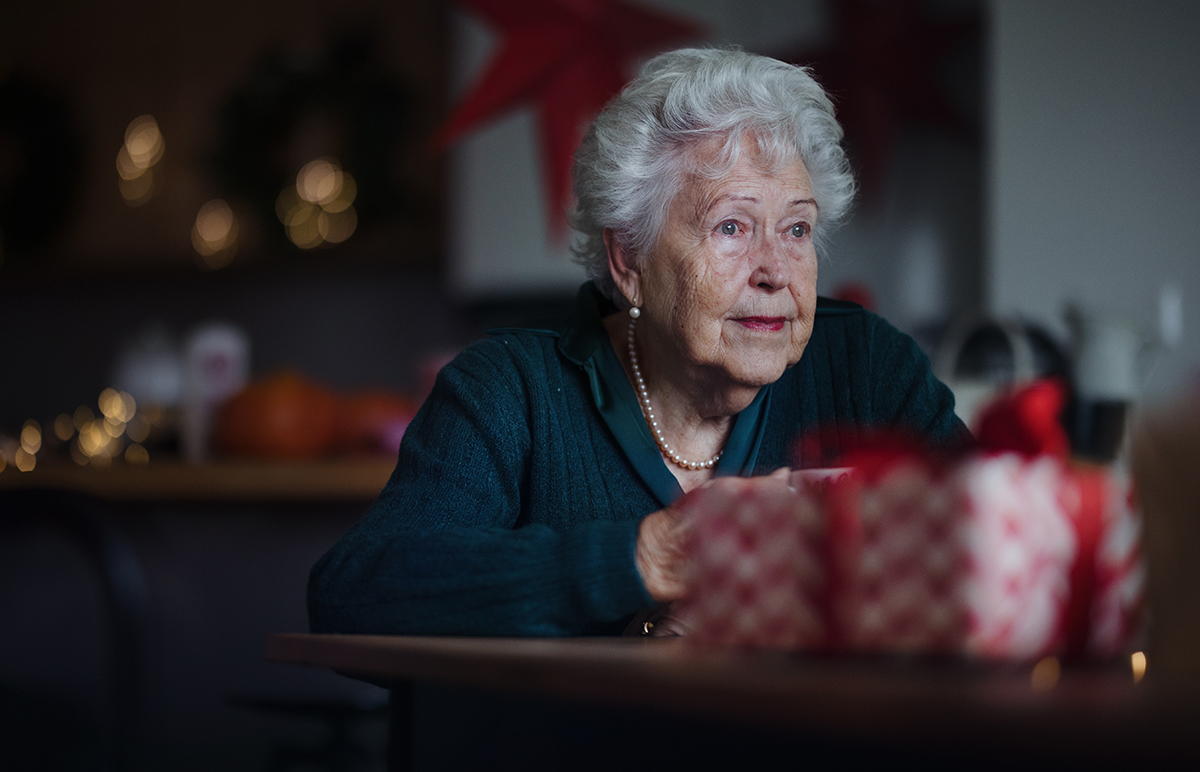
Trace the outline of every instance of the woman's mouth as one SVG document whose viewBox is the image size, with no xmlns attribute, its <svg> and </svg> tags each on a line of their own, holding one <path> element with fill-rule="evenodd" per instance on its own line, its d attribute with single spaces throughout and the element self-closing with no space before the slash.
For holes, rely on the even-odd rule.
<svg viewBox="0 0 1200 772">
<path fill-rule="evenodd" d="M 734 320 L 748 329 L 764 331 L 777 331 L 782 330 L 787 319 L 784 317 L 766 317 L 754 316 L 738 318 Z"/>
</svg>

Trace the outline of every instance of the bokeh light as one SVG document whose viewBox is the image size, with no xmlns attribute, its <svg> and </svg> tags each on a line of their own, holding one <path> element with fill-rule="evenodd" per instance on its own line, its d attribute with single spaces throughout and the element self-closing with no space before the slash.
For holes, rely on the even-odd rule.
<svg viewBox="0 0 1200 772">
<path fill-rule="evenodd" d="M 36 465 L 36 457 L 27 451 L 23 447 L 17 449 L 14 455 L 14 464 L 19 471 L 24 472 L 32 471 Z"/>
<path fill-rule="evenodd" d="M 325 241 L 334 244 L 343 242 L 352 235 L 357 225 L 357 215 L 352 206 L 338 212 L 322 211 L 318 217 L 318 231 Z"/>
<path fill-rule="evenodd" d="M 133 416 L 126 427 L 126 434 L 131 441 L 135 443 L 141 443 L 145 442 L 149 435 L 151 427 L 150 420 L 143 414 L 140 413 Z"/>
<path fill-rule="evenodd" d="M 305 165 L 298 174 L 294 186 L 289 186 L 282 191 L 276 201 L 276 212 L 285 229 L 289 239 L 301 249 L 311 249 L 324 245 L 333 245 L 343 242 L 353 234 L 357 226 L 357 215 L 352 205 L 357 193 L 356 183 L 350 174 L 342 170 L 340 164 L 333 158 L 320 158 Z"/>
<path fill-rule="evenodd" d="M 102 428 L 102 421 L 92 421 L 80 430 L 78 440 L 79 446 L 84 455 L 90 458 L 100 454 L 112 438 Z"/>
<path fill-rule="evenodd" d="M 124 456 L 126 462 L 132 465 L 136 465 L 143 466 L 149 464 L 149 454 L 147 450 L 144 446 L 135 443 L 130 445 L 125 451 Z"/>
<path fill-rule="evenodd" d="M 95 418 L 93 411 L 87 405 L 82 405 L 75 410 L 73 416 L 73 420 L 76 430 L 82 432 L 85 426 L 89 425 Z"/>
<path fill-rule="evenodd" d="M 143 170 L 148 169 L 160 160 L 165 148 L 164 140 L 156 120 L 151 115 L 143 115 L 134 119 L 126 129 L 124 150 L 126 150 L 134 165 Z"/>
<path fill-rule="evenodd" d="M 238 231 L 237 219 L 228 203 L 221 199 L 215 199 L 203 205 L 198 212 L 192 232 L 192 243 L 197 252 L 201 255 L 206 266 L 214 269 L 223 267 L 231 262 L 235 254 Z"/>
<path fill-rule="evenodd" d="M 124 143 L 118 151 L 116 161 L 119 189 L 127 204 L 138 207 L 150 200 L 157 191 L 158 178 L 152 168 L 162 159 L 165 149 L 165 141 L 156 120 L 152 116 L 142 115 L 131 121 L 126 130 Z"/>
<path fill-rule="evenodd" d="M 340 193 L 342 185 L 342 172 L 339 166 L 331 159 L 321 158 L 304 165 L 297 176 L 296 186 L 300 197 L 309 202 L 320 205 L 335 200 Z"/>
<path fill-rule="evenodd" d="M 155 178 L 152 170 L 147 170 L 136 178 L 129 180 L 119 179 L 119 189 L 127 204 L 133 207 L 139 206 L 149 201 L 155 193 Z"/>
<path fill-rule="evenodd" d="M 20 436 L 21 448 L 30 455 L 34 455 L 40 450 L 42 442 L 42 435 L 41 428 L 37 421 L 30 419 L 25 422 Z"/>
<path fill-rule="evenodd" d="M 65 442 L 71 439 L 75 432 L 75 428 L 72 417 L 64 413 L 55 418 L 54 427 L 55 436 L 61 441 Z"/>
<path fill-rule="evenodd" d="M 1047 656 L 1038 661 L 1031 672 L 1031 686 L 1034 691 L 1043 692 L 1053 689 L 1057 684 L 1061 675 L 1061 664 L 1056 656 Z"/>
<path fill-rule="evenodd" d="M 1134 684 L 1140 682 L 1145 675 L 1147 666 L 1147 659 L 1144 652 L 1138 651 L 1131 654 L 1131 667 Z"/>
</svg>

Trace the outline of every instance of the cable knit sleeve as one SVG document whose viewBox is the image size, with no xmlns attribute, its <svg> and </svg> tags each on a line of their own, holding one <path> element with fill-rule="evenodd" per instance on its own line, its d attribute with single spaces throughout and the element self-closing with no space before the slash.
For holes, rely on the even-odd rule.
<svg viewBox="0 0 1200 772">
<path fill-rule="evenodd" d="M 383 492 L 353 529 L 312 568 L 307 599 L 313 632 L 400 634 L 556 636 L 590 633 L 652 604 L 638 575 L 634 558 L 639 517 L 617 517 L 605 499 L 601 467 L 577 463 L 577 477 L 538 459 L 562 460 L 587 455 L 576 445 L 589 442 L 589 432 L 573 431 L 558 413 L 587 410 L 588 404 L 571 405 L 552 363 L 525 362 L 526 353 L 511 339 L 489 340 L 468 349 L 440 374 L 434 390 L 406 432 L 395 470 Z M 563 488 L 554 507 L 536 503 L 557 500 L 545 488 Z M 564 511 L 530 512 L 535 507 Z"/>
<path fill-rule="evenodd" d="M 972 443 L 973 438 L 954 412 L 954 394 L 934 375 L 928 358 L 913 339 L 876 315 L 866 314 L 871 336 L 871 408 L 874 423 L 889 426 L 904 427 L 934 445 L 955 448 Z"/>
</svg>

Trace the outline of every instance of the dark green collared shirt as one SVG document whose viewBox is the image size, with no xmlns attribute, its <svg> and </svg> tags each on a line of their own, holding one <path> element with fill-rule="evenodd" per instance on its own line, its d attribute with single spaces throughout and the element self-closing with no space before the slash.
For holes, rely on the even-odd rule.
<svg viewBox="0 0 1200 772">
<path fill-rule="evenodd" d="M 646 422 L 636 395 L 601 321 L 601 311 L 615 312 L 614 308 L 595 292 L 580 292 L 579 302 L 560 335 L 559 349 L 566 358 L 580 366 L 587 374 L 593 403 L 624 453 L 662 506 L 668 506 L 684 493 L 662 456 Z M 750 475 L 755 467 L 771 388 L 761 390 L 751 404 L 739 414 L 715 471 L 716 476 Z"/>
</svg>

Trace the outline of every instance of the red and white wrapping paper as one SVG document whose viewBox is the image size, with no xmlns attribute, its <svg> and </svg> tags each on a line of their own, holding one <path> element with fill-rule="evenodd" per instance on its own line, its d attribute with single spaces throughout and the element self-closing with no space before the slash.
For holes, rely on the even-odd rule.
<svg viewBox="0 0 1200 772">
<path fill-rule="evenodd" d="M 899 457 L 884 467 L 838 474 L 803 472 L 793 476 L 795 491 L 766 493 L 748 486 L 739 494 L 701 492 L 688 502 L 695 520 L 689 595 L 680 606 L 697 641 L 746 646 L 864 652 L 962 653 L 988 659 L 1031 658 L 1051 653 L 1110 655 L 1119 652 L 1134 632 L 1144 584 L 1139 551 L 1140 531 L 1125 488 L 1106 471 L 1077 472 L 1055 457 L 973 456 L 947 469 L 938 469 L 917 456 Z"/>
<path fill-rule="evenodd" d="M 813 498 L 788 494 L 784 488 L 768 495 L 746 487 L 741 492 L 714 489 L 697 492 L 687 502 L 695 519 L 688 579 L 690 596 L 679 604 L 678 615 L 685 620 L 696 640 L 727 645 L 790 649 L 809 647 L 823 638 L 825 627 L 820 611 L 824 588 L 820 516 Z"/>
</svg>

